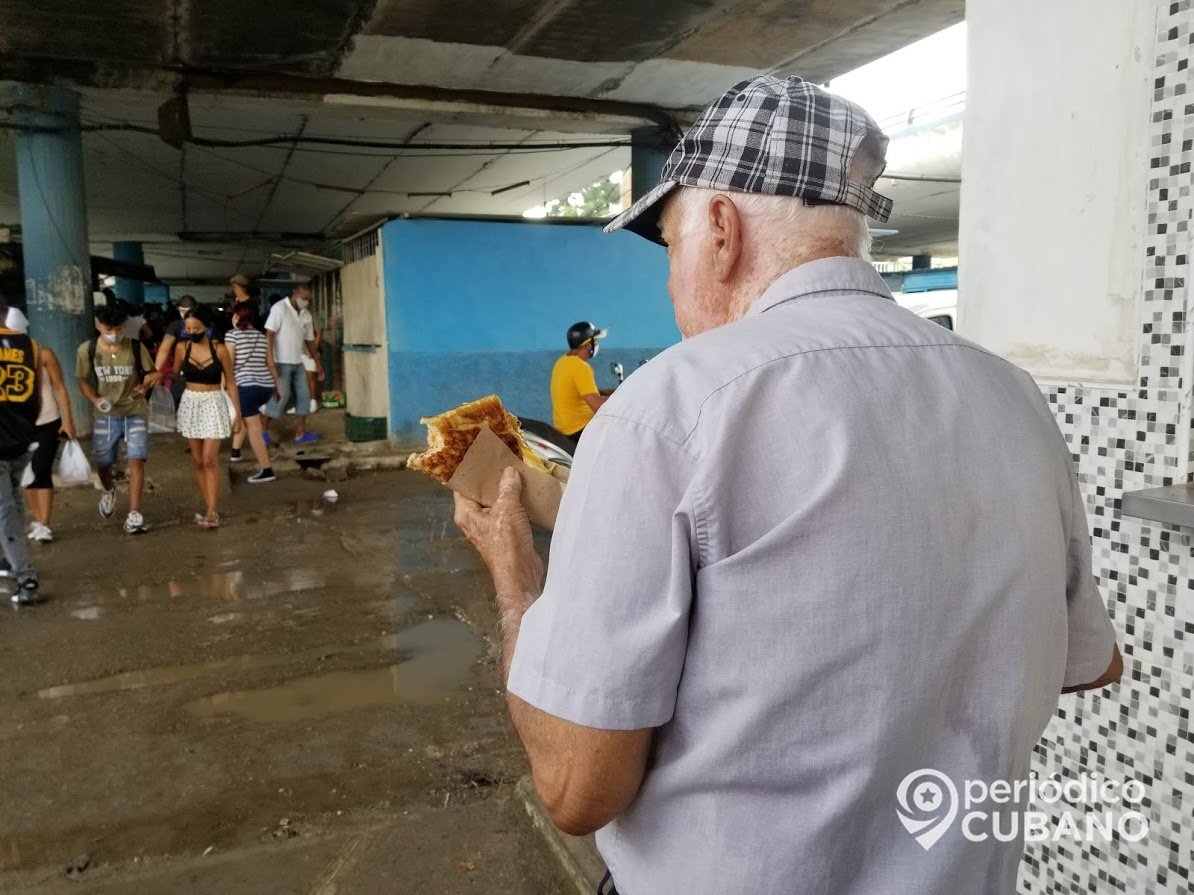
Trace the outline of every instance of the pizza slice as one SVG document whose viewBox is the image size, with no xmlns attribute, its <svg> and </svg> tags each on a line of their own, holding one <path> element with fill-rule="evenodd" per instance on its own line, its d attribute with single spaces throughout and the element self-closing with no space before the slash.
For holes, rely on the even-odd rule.
<svg viewBox="0 0 1194 895">
<path fill-rule="evenodd" d="M 496 395 L 489 395 L 434 416 L 422 418 L 421 422 L 428 427 L 428 450 L 410 455 L 407 462 L 407 468 L 421 471 L 445 483 L 449 481 L 483 426 L 487 426 L 511 451 L 533 469 L 550 474 L 550 468 L 529 447 L 523 439 L 518 419 L 504 408 Z"/>
</svg>

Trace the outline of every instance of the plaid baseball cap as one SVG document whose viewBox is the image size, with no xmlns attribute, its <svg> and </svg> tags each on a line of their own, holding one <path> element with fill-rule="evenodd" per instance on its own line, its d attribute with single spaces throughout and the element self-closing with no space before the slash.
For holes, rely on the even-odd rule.
<svg viewBox="0 0 1194 895">
<path fill-rule="evenodd" d="M 659 244 L 658 220 L 663 206 L 661 201 L 679 185 L 730 191 L 802 197 L 807 204 L 837 204 L 851 207 L 883 223 L 889 219 L 893 201 L 873 191 L 874 181 L 863 183 L 849 179 L 851 165 L 865 139 L 870 138 L 880 157 L 884 157 L 889 140 L 865 109 L 798 77 L 759 76 L 736 84 L 705 110 L 696 123 L 684 134 L 664 165 L 659 184 L 604 228 L 606 233 L 625 228 Z"/>
</svg>

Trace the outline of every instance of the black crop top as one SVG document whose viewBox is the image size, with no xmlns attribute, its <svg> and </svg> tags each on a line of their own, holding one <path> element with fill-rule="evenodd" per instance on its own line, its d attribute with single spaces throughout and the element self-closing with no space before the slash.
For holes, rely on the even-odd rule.
<svg viewBox="0 0 1194 895">
<path fill-rule="evenodd" d="M 222 366 L 215 355 L 214 343 L 210 343 L 212 355 L 210 362 L 206 365 L 201 367 L 192 362 L 190 358 L 193 343 L 188 343 L 186 347 L 181 371 L 184 378 L 190 384 L 217 385 L 221 384 L 223 373 Z"/>
</svg>

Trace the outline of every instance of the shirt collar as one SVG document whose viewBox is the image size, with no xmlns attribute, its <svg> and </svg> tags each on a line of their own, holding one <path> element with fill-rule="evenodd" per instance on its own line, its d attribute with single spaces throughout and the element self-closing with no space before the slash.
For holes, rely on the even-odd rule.
<svg viewBox="0 0 1194 895">
<path fill-rule="evenodd" d="M 792 269 L 777 278 L 751 306 L 747 316 L 760 314 L 782 303 L 823 293 L 859 292 L 872 294 L 893 301 L 890 290 L 879 274 L 870 263 L 859 258 L 841 257 L 831 257 L 810 262 Z"/>
</svg>

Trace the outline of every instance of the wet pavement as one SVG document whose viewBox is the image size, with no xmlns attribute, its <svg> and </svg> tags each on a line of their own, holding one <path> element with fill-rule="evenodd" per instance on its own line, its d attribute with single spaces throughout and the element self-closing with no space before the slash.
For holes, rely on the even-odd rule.
<svg viewBox="0 0 1194 895">
<path fill-rule="evenodd" d="M 450 524 L 451 502 L 443 487 L 413 472 L 371 472 L 336 484 L 337 503 L 320 498 L 328 484 L 291 476 L 269 486 L 244 486 L 240 469 L 221 506 L 223 528 L 209 533 L 190 523 L 198 498 L 178 441 L 155 436 L 145 516 L 155 529 L 141 538 L 122 534 L 118 519 L 102 523 L 88 488 L 59 492 L 54 544 L 34 546 L 46 603 L 0 614 L 0 892 L 88 892 L 353 893 L 560 892 L 559 872 L 528 822 L 513 788 L 526 766 L 505 717 L 498 682 L 489 589 L 481 564 Z"/>
</svg>

